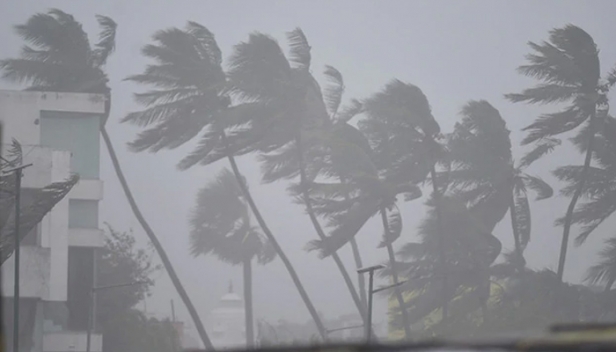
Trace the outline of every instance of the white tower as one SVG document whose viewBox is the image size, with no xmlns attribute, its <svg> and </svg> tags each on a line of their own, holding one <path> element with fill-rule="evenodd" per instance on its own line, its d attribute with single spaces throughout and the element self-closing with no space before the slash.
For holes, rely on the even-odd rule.
<svg viewBox="0 0 616 352">
<path fill-rule="evenodd" d="M 246 346 L 245 322 L 245 310 L 242 298 L 237 294 L 233 292 L 233 286 L 230 281 L 228 293 L 222 296 L 217 307 L 211 312 L 209 321 L 210 329 L 212 333 L 212 342 L 215 348 L 219 349 L 238 348 L 242 348 Z"/>
</svg>

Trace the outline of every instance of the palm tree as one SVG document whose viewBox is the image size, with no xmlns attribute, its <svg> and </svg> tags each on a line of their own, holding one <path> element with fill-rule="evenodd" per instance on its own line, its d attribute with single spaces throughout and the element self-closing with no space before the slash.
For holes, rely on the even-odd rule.
<svg viewBox="0 0 616 352">
<path fill-rule="evenodd" d="M 0 266 L 11 256 L 15 249 L 15 239 L 13 235 L 15 230 L 15 202 L 16 198 L 15 189 L 15 175 L 11 173 L 7 174 L 3 174 L 2 172 L 21 165 L 23 155 L 21 145 L 14 139 L 7 153 L 7 159 L 1 157 L 0 166 L 0 207 Z M 78 181 L 79 179 L 78 175 L 72 174 L 67 180 L 53 183 L 41 189 L 34 190 L 33 200 L 27 203 L 22 201 L 20 205 L 20 236 L 19 241 L 23 240 L 37 224 L 41 222 L 47 213 L 59 202 L 64 198 Z"/>
<path fill-rule="evenodd" d="M 441 228 L 446 239 L 445 248 L 449 280 L 445 290 L 437 272 L 440 242 L 437 235 L 439 230 L 434 197 L 427 202 L 431 209 L 420 228 L 421 242 L 406 244 L 400 252 L 401 257 L 411 261 L 401 265 L 408 267 L 406 277 L 414 277 L 408 289 L 413 297 L 409 303 L 412 324 L 439 308 L 435 296 L 437 292 L 444 291 L 448 301 L 452 299 L 459 288 L 463 287 L 467 290 L 463 300 L 456 299 L 457 303 L 464 302 L 468 311 L 482 307 L 485 313 L 490 286 L 490 267 L 501 252 L 501 243 L 491 234 L 494 228 L 504 217 L 508 211 L 515 215 L 514 227 L 514 238 L 518 244 L 518 229 L 523 230 L 524 242 L 530 229 L 530 215 L 515 209 L 528 203 L 526 196 L 526 187 L 540 190 L 544 197 L 552 189 L 539 179 L 514 172 L 509 135 L 505 122 L 497 110 L 486 101 L 471 101 L 461 109 L 462 120 L 455 124 L 454 130 L 447 138 L 447 152 L 442 159 L 447 164 L 441 179 L 446 181 L 446 193 L 441 201 Z M 513 194 L 517 194 L 517 203 L 511 205 Z"/>
<path fill-rule="evenodd" d="M 222 261 L 235 265 L 243 265 L 246 336 L 246 343 L 249 349 L 255 344 L 252 297 L 252 262 L 256 257 L 260 264 L 266 264 L 274 259 L 275 253 L 262 234 L 251 224 L 249 208 L 244 199 L 243 193 L 236 180 L 234 174 L 227 169 L 223 169 L 215 179 L 198 192 L 195 208 L 192 213 L 190 221 L 191 225 L 191 253 L 195 256 L 213 253 Z"/>
<path fill-rule="evenodd" d="M 234 157 L 254 151 L 263 135 L 245 126 L 251 119 L 264 118 L 274 111 L 271 107 L 254 102 L 239 102 L 232 105 L 233 89 L 229 82 L 228 74 L 222 69 L 222 55 L 213 35 L 208 29 L 195 22 L 188 22 L 185 30 L 174 28 L 158 31 L 153 37 L 155 44 L 146 45 L 142 51 L 144 55 L 154 60 L 155 64 L 149 65 L 142 74 L 130 76 L 128 80 L 153 87 L 151 91 L 135 94 L 135 100 L 145 106 L 144 110 L 128 114 L 122 121 L 148 128 L 129 144 L 131 150 L 156 152 L 162 149 L 173 149 L 202 134 L 198 147 L 179 163 L 178 167 L 183 170 L 198 165 L 209 165 L 224 158 L 228 159 L 235 177 L 251 210 L 263 232 L 283 262 L 321 334 L 325 338 L 325 328 L 294 268 L 266 223 L 245 183 Z"/>
<path fill-rule="evenodd" d="M 369 140 L 374 150 L 377 167 L 389 178 L 413 184 L 424 182 L 429 173 L 433 188 L 432 196 L 436 204 L 436 213 L 437 225 L 441 222 L 440 200 L 443 189 L 437 178 L 436 164 L 443 158 L 442 146 L 437 142 L 440 132 L 440 127 L 432 115 L 430 106 L 426 97 L 418 87 L 394 79 L 380 92 L 364 101 L 364 107 L 367 117 L 359 122 L 359 127 Z M 448 287 L 447 283 L 444 235 L 437 231 L 436 236 L 439 241 L 441 279 L 444 287 Z M 442 316 L 445 321 L 447 315 L 447 298 L 444 290 L 442 290 Z"/>
<path fill-rule="evenodd" d="M 595 138 L 593 156 L 597 165 L 589 168 L 581 195 L 585 197 L 585 201 L 575 210 L 572 216 L 572 222 L 583 225 L 580 233 L 575 240 L 576 245 L 581 245 L 602 223 L 616 212 L 616 119 L 607 115 L 601 129 Z M 614 247 L 616 240 L 611 238 L 606 241 L 605 247 L 600 253 L 600 262 L 589 269 L 586 279 L 590 284 L 604 283 L 607 291 L 613 286 L 614 272 L 613 264 L 614 260 Z M 563 166 L 554 171 L 555 176 L 569 184 L 561 192 L 568 197 L 575 192 L 583 174 L 583 166 Z M 559 223 L 563 223 L 564 219 L 559 219 Z"/>
<path fill-rule="evenodd" d="M 317 175 L 309 171 L 309 162 L 321 143 L 326 141 L 331 122 L 320 87 L 309 71 L 311 59 L 310 47 L 304 34 L 299 28 L 288 34 L 290 49 L 289 59 L 285 56 L 275 40 L 265 35 L 258 33 L 251 34 L 248 41 L 238 44 L 230 60 L 230 69 L 228 73 L 232 93 L 241 98 L 256 102 L 273 110 L 270 115 L 252 116 L 246 134 L 258 140 L 257 146 L 262 160 L 263 182 L 270 182 L 298 177 L 302 203 L 320 240 L 325 239 L 326 235 L 318 219 L 310 198 L 310 183 Z M 343 277 L 344 281 L 361 316 L 365 319 L 365 310 L 347 271 L 337 253 L 333 253 L 332 257 Z"/>
<path fill-rule="evenodd" d="M 100 131 L 110 156 L 115 171 L 132 211 L 155 248 L 179 295 L 186 306 L 206 348 L 212 350 L 212 345 L 194 306 L 179 279 L 162 245 L 140 211 L 125 178 L 115 151 L 105 127 L 111 108 L 111 91 L 107 84 L 108 80 L 104 67 L 108 58 L 115 48 L 116 23 L 110 17 L 96 16 L 101 29 L 98 42 L 92 47 L 80 23 L 75 20 L 73 16 L 54 8 L 47 13 L 34 14 L 25 24 L 15 26 L 17 34 L 33 46 L 25 46 L 22 50 L 20 58 L 0 60 L 0 67 L 3 71 L 3 78 L 28 85 L 28 90 L 88 93 L 103 94 L 106 98 L 105 112 L 100 123 Z"/>
<path fill-rule="evenodd" d="M 568 104 L 563 110 L 539 116 L 535 122 L 524 129 L 529 132 L 521 144 L 525 145 L 534 143 L 535 147 L 525 158 L 525 164 L 529 164 L 553 150 L 561 142 L 555 136 L 577 129 L 576 139 L 583 141 L 585 156 L 583 170 L 575 191 L 572 195 L 563 223 L 563 233 L 557 273 L 559 278 L 563 278 L 571 224 L 576 203 L 580 197 L 590 169 L 596 134 L 600 129 L 601 121 L 607 109 L 607 91 L 616 81 L 616 76 L 613 70 L 604 83 L 601 79 L 601 70 L 598 55 L 598 49 L 591 36 L 579 27 L 572 25 L 550 31 L 549 41 L 537 44 L 530 41 L 529 45 L 536 53 L 527 55 L 528 65 L 519 66 L 518 70 L 521 74 L 538 79 L 541 83 L 518 94 L 509 94 L 505 97 L 514 102 L 524 102 L 536 104 Z"/>
<path fill-rule="evenodd" d="M 532 189 L 537 195 L 536 200 L 542 200 L 553 196 L 553 190 L 547 183 L 538 177 L 523 173 L 524 162 L 519 167 L 514 167 L 508 128 L 498 110 L 485 100 L 468 102 L 461 110 L 462 120 L 455 125 L 454 131 L 448 138 L 448 158 L 451 165 L 447 177 L 454 193 L 460 195 L 470 209 L 480 205 L 484 202 L 489 205 L 482 211 L 481 219 L 491 230 L 501 220 L 503 215 L 509 210 L 518 266 L 521 271 L 524 265 L 523 252 L 530 240 L 531 228 L 531 215 L 527 192 Z"/>
</svg>

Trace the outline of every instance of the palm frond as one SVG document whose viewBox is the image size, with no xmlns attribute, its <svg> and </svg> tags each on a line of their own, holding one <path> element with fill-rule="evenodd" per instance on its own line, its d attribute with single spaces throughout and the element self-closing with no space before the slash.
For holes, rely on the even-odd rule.
<svg viewBox="0 0 616 352">
<path fill-rule="evenodd" d="M 364 111 L 363 105 L 360 101 L 356 99 L 352 99 L 350 103 L 343 108 L 336 116 L 337 121 L 346 122 L 350 121 L 354 117 Z"/>
<path fill-rule="evenodd" d="M 95 67 L 99 67 L 105 64 L 110 54 L 114 52 L 115 48 L 115 40 L 117 28 L 117 23 L 107 16 L 96 15 L 97 22 L 101 28 L 101 31 L 99 35 L 99 41 L 95 45 L 96 49 L 94 51 Z"/>
<path fill-rule="evenodd" d="M 575 242 L 578 246 L 584 243 L 589 236 L 608 218 L 616 211 L 616 202 L 614 202 L 616 195 L 616 191 L 611 191 L 578 206 L 572 216 L 572 223 L 583 225 L 580 234 L 576 237 Z M 561 226 L 564 222 L 564 218 L 558 218 L 555 223 L 556 225 Z"/>
<path fill-rule="evenodd" d="M 290 49 L 289 61 L 295 64 L 297 68 L 307 71 L 309 69 L 311 60 L 311 56 L 310 52 L 311 48 L 305 35 L 300 28 L 297 28 L 287 34 L 287 38 L 289 43 Z"/>
<path fill-rule="evenodd" d="M 536 192 L 537 196 L 536 200 L 541 200 L 549 198 L 553 196 L 553 190 L 551 186 L 540 178 L 526 174 L 523 176 L 523 180 L 526 186 Z"/>
<path fill-rule="evenodd" d="M 259 33 L 254 33 L 249 36 L 249 40 L 236 45 L 228 63 L 229 68 L 228 75 L 232 92 L 240 97 L 248 100 L 257 99 L 266 102 L 279 99 L 287 94 L 291 80 L 291 67 L 277 42 L 269 36 Z"/>
<path fill-rule="evenodd" d="M 67 180 L 53 183 L 41 189 L 36 190 L 33 201 L 28 204 L 21 204 L 20 209 L 20 241 L 38 224 L 53 207 L 65 197 L 79 180 L 79 176 L 74 174 L 70 176 Z M 0 214 L 2 214 L 0 226 L 0 265 L 4 263 L 13 253 L 15 246 L 14 236 L 13 236 L 15 225 L 15 215 L 12 208 L 14 204 L 14 196 L 5 199 L 6 194 L 0 197 Z M 13 175 L 0 176 L 0 189 L 4 190 L 12 188 L 6 187 L 12 184 Z"/>
<path fill-rule="evenodd" d="M 541 115 L 536 119 L 534 123 L 524 128 L 523 131 L 527 131 L 528 135 L 522 140 L 522 145 L 524 145 L 539 141 L 543 142 L 550 137 L 573 130 L 586 121 L 590 115 L 585 111 L 574 105 L 560 112 Z"/>
<path fill-rule="evenodd" d="M 602 283 L 606 285 L 606 290 L 609 290 L 611 285 L 616 281 L 616 238 L 610 238 L 606 240 L 603 248 L 599 253 L 600 261 L 588 269 L 584 280 L 590 284 L 595 284 Z"/>
<path fill-rule="evenodd" d="M 343 78 L 341 73 L 335 68 L 331 66 L 326 66 L 324 73 L 326 75 L 329 85 L 325 88 L 324 95 L 324 99 L 329 112 L 332 117 L 336 118 L 337 113 L 340 106 L 343 93 L 345 88 Z"/>
<path fill-rule="evenodd" d="M 522 251 L 525 249 L 530 240 L 531 232 L 531 215 L 529 203 L 528 198 L 526 194 L 521 191 L 515 198 L 515 209 L 510 209 L 510 211 L 514 211 L 516 222 L 518 227 L 517 230 L 521 247 Z"/>
<path fill-rule="evenodd" d="M 520 164 L 520 168 L 525 168 L 529 166 L 537 160 L 553 151 L 555 147 L 561 145 L 561 140 L 554 138 L 542 138 L 536 142 L 535 147 L 522 158 Z"/>
</svg>

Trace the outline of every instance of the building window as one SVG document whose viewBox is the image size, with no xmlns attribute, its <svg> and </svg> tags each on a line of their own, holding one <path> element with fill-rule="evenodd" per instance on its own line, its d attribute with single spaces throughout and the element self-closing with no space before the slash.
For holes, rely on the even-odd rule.
<svg viewBox="0 0 616 352">
<path fill-rule="evenodd" d="M 87 327 L 89 310 L 89 295 L 93 284 L 94 252 L 92 248 L 80 247 L 69 247 L 68 254 L 68 288 L 67 292 L 68 322 L 68 328 L 72 330 L 83 331 Z"/>
<path fill-rule="evenodd" d="M 40 116 L 41 145 L 49 147 L 58 150 L 70 151 L 72 153 L 71 164 L 71 170 L 85 179 L 99 179 L 99 151 L 100 146 L 99 135 L 100 119 L 99 115 L 82 113 L 50 111 L 41 111 Z"/>
<path fill-rule="evenodd" d="M 69 202 L 69 228 L 81 228 L 98 229 L 98 200 L 83 200 L 71 199 Z"/>
<path fill-rule="evenodd" d="M 41 223 L 39 222 L 25 235 L 20 242 L 20 246 L 37 246 L 40 244 L 41 230 Z M 20 208 L 23 209 L 30 206 L 34 203 L 37 190 L 29 188 L 23 188 L 20 193 Z M 25 219 L 22 218 L 19 222 L 23 224 Z M 27 230 L 21 228 L 19 230 Z"/>
</svg>

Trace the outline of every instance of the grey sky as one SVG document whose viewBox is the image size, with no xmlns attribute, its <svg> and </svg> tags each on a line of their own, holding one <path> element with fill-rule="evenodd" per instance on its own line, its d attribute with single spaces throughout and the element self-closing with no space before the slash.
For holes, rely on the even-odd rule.
<svg viewBox="0 0 616 352">
<path fill-rule="evenodd" d="M 127 112 L 137 108 L 130 94 L 141 88 L 121 80 L 128 75 L 141 72 L 146 61 L 139 53 L 155 31 L 172 26 L 183 26 L 188 19 L 199 22 L 214 32 L 225 56 L 230 54 L 232 45 L 247 39 L 249 32 L 258 31 L 272 35 L 284 45 L 285 32 L 300 26 L 311 42 L 314 74 L 322 81 L 321 71 L 326 63 L 337 68 L 344 74 L 347 98 L 362 98 L 381 88 L 388 80 L 395 77 L 419 86 L 429 98 L 436 118 L 446 132 L 451 130 L 461 106 L 470 99 L 486 99 L 498 108 L 507 122 L 516 145 L 523 135 L 519 130 L 534 119 L 540 108 L 511 104 L 502 98 L 502 94 L 520 90 L 532 82 L 514 72 L 528 51 L 527 42 L 546 39 L 548 30 L 570 23 L 580 26 L 591 34 L 600 47 L 604 73 L 616 63 L 616 46 L 614 42 L 616 1 L 435 1 L 387 0 L 185 1 L 126 0 L 88 1 L 6 1 L 0 2 L 0 57 L 16 56 L 21 43 L 9 27 L 23 22 L 33 13 L 56 7 L 75 15 L 93 36 L 96 32 L 95 13 L 113 17 L 119 25 L 116 52 L 108 64 L 114 103 L 108 127 L 127 177 L 144 214 L 162 241 L 203 318 L 226 289 L 230 278 L 240 290 L 242 272 L 210 258 L 191 258 L 188 253 L 187 215 L 194 202 L 194 195 L 225 163 L 184 172 L 175 171 L 175 163 L 191 146 L 156 154 L 132 154 L 124 147 L 137 130 L 118 122 Z M 320 260 L 312 253 L 306 253 L 302 246 L 316 235 L 301 207 L 291 203 L 281 184 L 263 186 L 259 184 L 258 165 L 250 158 L 240 158 L 240 165 L 250 182 L 254 195 L 273 231 L 290 255 L 318 310 L 331 317 L 355 311 L 349 295 L 332 260 Z M 303 321 L 310 318 L 279 260 L 267 266 L 256 268 L 254 293 L 257 318 Z M 565 199 L 557 197 L 551 200 L 533 204 L 533 232 L 527 255 L 530 266 L 556 268 L 561 229 L 552 227 L 553 219 L 565 213 Z M 134 229 L 137 237 L 145 243 L 145 237 L 127 205 L 106 154 L 102 148 L 102 178 L 106 184 L 100 219 L 120 230 Z M 594 236 L 583 248 L 571 250 L 566 276 L 570 280 L 578 280 L 591 261 L 602 236 Z M 165 275 L 158 280 L 154 296 L 148 300 L 148 310 L 169 315 L 169 299 L 174 298 L 180 315 L 187 320 L 187 315 Z M 376 249 L 381 233 L 378 223 L 369 223 L 358 236 L 365 264 L 372 264 L 385 259 L 385 251 Z M 549 170 L 563 163 L 581 163 L 582 157 L 570 148 L 565 148 L 531 171 L 550 181 Z M 412 240 L 415 227 L 423 214 L 422 201 L 403 206 L 404 232 L 397 245 Z M 509 224 L 506 218 L 498 227 L 495 234 L 511 249 Z M 376 321 L 385 319 L 385 307 L 381 299 L 376 308 Z M 348 248 L 344 248 L 342 255 L 351 271 L 352 263 Z M 608 223 L 602 229 L 603 236 L 609 227 Z M 516 156 L 523 150 L 516 146 Z"/>
</svg>

